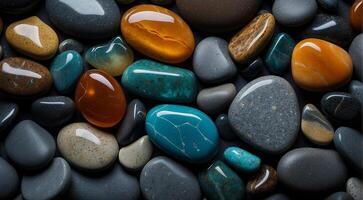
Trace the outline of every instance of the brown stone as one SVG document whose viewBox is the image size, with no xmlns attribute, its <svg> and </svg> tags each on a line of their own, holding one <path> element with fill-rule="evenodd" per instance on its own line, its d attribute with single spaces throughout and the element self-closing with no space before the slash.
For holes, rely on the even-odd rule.
<svg viewBox="0 0 363 200">
<path fill-rule="evenodd" d="M 251 195 L 258 196 L 266 194 L 272 191 L 276 188 L 278 179 L 276 170 L 272 167 L 267 165 L 262 165 L 260 169 L 256 175 L 247 183 L 247 192 Z"/>
</svg>

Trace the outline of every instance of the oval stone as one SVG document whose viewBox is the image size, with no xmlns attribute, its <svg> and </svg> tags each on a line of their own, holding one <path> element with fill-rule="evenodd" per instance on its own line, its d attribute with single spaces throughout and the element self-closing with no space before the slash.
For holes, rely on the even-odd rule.
<svg viewBox="0 0 363 200">
<path fill-rule="evenodd" d="M 19 108 L 17 104 L 13 103 L 6 102 L 0 101 L 0 134 L 3 132 L 13 123 L 19 112 Z"/>
<path fill-rule="evenodd" d="M 204 113 L 194 108 L 185 106 L 164 104 L 166 105 L 158 105 L 149 111 L 146 118 L 146 130 L 152 142 L 158 147 L 169 154 L 179 159 L 194 163 L 200 163 L 208 161 L 216 154 L 219 138 L 217 129 L 211 119 Z"/>
<path fill-rule="evenodd" d="M 363 186 L 363 181 L 359 179 L 356 177 L 353 177 L 349 178 L 346 184 L 346 190 L 349 195 L 355 200 L 359 200 L 363 199 L 363 194 L 362 190 Z"/>
<path fill-rule="evenodd" d="M 17 172 L 6 160 L 1 157 L 0 158 L 0 175 L 1 179 L 0 184 L 0 199 L 11 199 L 11 198 L 16 192 L 18 188 L 19 182 L 19 178 Z"/>
<path fill-rule="evenodd" d="M 360 117 L 361 109 L 362 105 L 361 107 L 359 100 L 350 94 L 349 93 L 339 92 L 332 92 L 324 95 L 321 100 L 321 108 L 325 115 L 336 121 L 345 122 L 350 122 Z"/>
<path fill-rule="evenodd" d="M 277 187 L 278 179 L 277 173 L 275 169 L 273 167 L 266 165 L 262 165 L 260 169 L 250 181 L 248 181 L 247 186 L 247 193 L 248 193 L 253 196 L 261 196 L 267 194 L 271 192 Z"/>
<path fill-rule="evenodd" d="M 349 49 L 349 53 L 351 57 L 353 62 L 354 72 L 356 76 L 359 80 L 363 81 L 363 53 L 362 55 L 363 49 L 363 33 L 361 33 L 354 38 L 351 44 Z"/>
<path fill-rule="evenodd" d="M 352 26 L 355 30 L 359 32 L 363 31 L 363 0 L 355 0 L 353 5 L 352 6 L 350 10 L 350 22 Z"/>
<path fill-rule="evenodd" d="M 303 0 L 305 1 L 297 0 L 275 0 L 273 4 L 273 6 L 272 10 L 274 15 L 279 23 L 280 24 L 284 26 L 291 27 L 298 27 L 303 25 L 307 23 L 314 18 L 314 17 L 318 10 L 318 6 L 316 0 Z"/>
<path fill-rule="evenodd" d="M 226 162 L 239 171 L 246 173 L 249 173 L 257 171 L 260 167 L 261 163 L 261 159 L 254 155 L 250 153 L 249 152 L 237 147 L 228 147 L 224 152 L 224 158 Z"/>
</svg>

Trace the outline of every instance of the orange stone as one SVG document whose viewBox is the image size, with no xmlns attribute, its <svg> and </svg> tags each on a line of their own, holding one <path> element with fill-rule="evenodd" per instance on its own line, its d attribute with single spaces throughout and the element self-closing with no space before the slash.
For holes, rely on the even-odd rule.
<svg viewBox="0 0 363 200">
<path fill-rule="evenodd" d="M 181 63 L 191 56 L 195 47 L 195 43 L 193 34 L 191 30 L 184 20 L 175 13 L 165 8 L 153 5 L 138 5 L 128 10 L 123 16 L 121 22 L 121 29 L 124 39 L 134 48 L 140 52 L 156 60 L 167 63 Z"/>
<path fill-rule="evenodd" d="M 126 101 L 123 90 L 116 80 L 110 75 L 100 70 L 89 70 L 83 74 L 78 83 L 76 90 L 75 96 L 75 100 L 77 107 L 87 121 L 96 126 L 104 128 L 112 127 L 122 120 L 125 113 L 126 107 Z"/>
<path fill-rule="evenodd" d="M 350 13 L 350 21 L 353 28 L 357 31 L 363 31 L 363 0 L 355 0 L 355 1 L 351 8 Z"/>
<path fill-rule="evenodd" d="M 349 82 L 353 71 L 352 60 L 349 54 L 345 50 L 338 46 L 329 42 L 322 40 L 309 38 L 311 39 L 306 39 L 300 42 L 295 46 L 292 57 L 292 73 L 295 83 L 302 88 L 311 91 L 325 91 L 335 89 Z"/>
</svg>

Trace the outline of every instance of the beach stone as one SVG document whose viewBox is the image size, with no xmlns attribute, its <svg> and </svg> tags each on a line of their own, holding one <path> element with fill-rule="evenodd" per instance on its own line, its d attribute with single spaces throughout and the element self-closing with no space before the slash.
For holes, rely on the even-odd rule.
<svg viewBox="0 0 363 200">
<path fill-rule="evenodd" d="M 337 11 L 339 4 L 339 0 L 319 0 L 317 1 L 320 6 L 321 7 L 325 10 L 330 12 L 334 12 L 333 13 Z"/>
<path fill-rule="evenodd" d="M 317 192 L 333 190 L 337 189 L 345 183 L 347 176 L 347 170 L 339 155 L 334 151 L 315 148 L 310 148 L 306 147 L 292 150 L 285 154 L 280 160 L 278 164 L 277 170 L 279 181 L 286 186 L 294 191 L 307 192 Z"/>
<path fill-rule="evenodd" d="M 355 177 L 350 177 L 352 178 L 349 178 L 346 184 L 346 190 L 349 195 L 355 200 L 362 200 L 363 198 L 363 194 L 362 187 L 363 189 L 363 184 L 362 180 L 359 179 Z"/>
<path fill-rule="evenodd" d="M 0 184 L 0 199 L 5 199 L 9 198 L 13 196 L 17 190 L 19 183 L 19 178 L 16 170 L 4 159 L 0 157 L 0 175 L 1 179 Z"/>
<path fill-rule="evenodd" d="M 182 200 L 186 199 L 191 200 L 197 200 L 201 199 L 201 192 L 197 178 L 188 169 L 176 162 L 166 157 L 160 156 L 154 158 L 147 163 L 143 169 L 140 175 L 140 186 L 143 196 L 148 200 L 165 199 Z"/>
<path fill-rule="evenodd" d="M 352 6 L 350 10 L 350 23 L 354 29 L 358 32 L 362 32 L 363 30 L 363 0 L 355 0 L 353 5 Z"/>
<path fill-rule="evenodd" d="M 245 79 L 250 81 L 251 80 L 255 79 L 259 77 L 263 74 L 263 69 L 265 68 L 265 64 L 263 60 L 259 57 L 257 58 L 246 66 L 245 68 L 240 71 L 241 74 Z"/>
<path fill-rule="evenodd" d="M 321 100 L 321 106 L 323 113 L 332 119 L 336 121 L 346 121 L 348 122 L 353 120 L 359 117 L 361 112 L 361 106 L 359 100 L 355 98 L 355 97 L 348 93 L 340 92 L 331 92 L 324 95 Z"/>
<path fill-rule="evenodd" d="M 225 161 L 235 169 L 236 169 L 240 172 L 247 173 L 251 173 L 257 171 L 260 167 L 261 163 L 261 159 L 258 157 L 252 154 L 247 151 L 237 147 L 228 147 L 224 152 L 224 157 Z"/>
<path fill-rule="evenodd" d="M 353 96 L 360 101 L 361 105 L 361 108 L 363 108 L 363 83 L 359 81 L 354 80 L 352 81 L 351 82 L 349 86 L 349 91 L 352 95 Z"/>
<path fill-rule="evenodd" d="M 344 192 L 338 192 L 334 193 L 330 195 L 326 198 L 324 199 L 327 200 L 353 200 L 353 199 L 348 193 Z"/>
<path fill-rule="evenodd" d="M 8 102 L 0 101 L 0 133 L 4 132 L 14 121 L 16 118 L 19 112 L 19 108 L 17 104 Z"/>
<path fill-rule="evenodd" d="M 290 84 L 285 79 L 275 76 L 265 76 L 254 80 L 249 83 L 241 89 L 233 101 L 229 109 L 228 118 L 237 135 L 245 142 L 259 150 L 266 153 L 273 154 L 282 153 L 292 146 L 298 134 L 300 123 L 300 113 L 297 98 L 294 90 Z"/>
<path fill-rule="evenodd" d="M 216 83 L 225 81 L 230 79 L 234 77 L 237 73 L 237 68 L 229 54 L 228 47 L 228 43 L 223 39 L 216 37 L 208 37 L 199 42 L 194 52 L 193 63 L 193 70 L 196 74 L 198 78 L 204 82 L 209 83 Z"/>
<path fill-rule="evenodd" d="M 233 128 L 232 128 L 228 119 L 228 115 L 226 114 L 220 114 L 215 121 L 215 124 L 218 130 L 218 132 L 223 139 L 228 141 L 232 141 L 236 139 L 237 137 L 235 133 L 234 132 Z"/>
<path fill-rule="evenodd" d="M 290 198 L 284 194 L 280 193 L 276 193 L 278 194 L 274 194 L 264 199 L 265 200 L 290 200 Z"/>
<path fill-rule="evenodd" d="M 261 196 L 266 194 L 272 191 L 276 188 L 278 180 L 277 172 L 276 171 L 273 167 L 266 165 L 261 165 L 261 167 L 257 174 L 250 180 L 248 181 L 247 186 L 247 193 L 248 193 L 253 196 Z"/>
<path fill-rule="evenodd" d="M 41 200 L 54 199 L 60 196 L 65 193 L 68 189 L 70 185 L 71 181 L 71 169 L 69 165 L 63 158 L 57 157 L 52 162 L 48 168 L 41 172 L 34 175 L 27 175 L 23 177 L 21 184 L 21 190 L 22 194 L 25 199 L 34 199 Z"/>
<path fill-rule="evenodd" d="M 71 39 L 66 39 L 62 41 L 59 45 L 58 50 L 59 53 L 62 53 L 66 51 L 72 50 L 78 52 L 78 53 L 82 53 L 84 49 L 83 44 L 76 40 L 69 38 Z"/>
<path fill-rule="evenodd" d="M 349 53 L 352 59 L 354 68 L 354 72 L 360 81 L 363 81 L 363 56 L 361 52 L 363 51 L 363 33 L 361 33 L 354 38 L 351 44 L 349 49 Z"/>
<path fill-rule="evenodd" d="M 116 140 L 114 136 L 110 134 L 97 129 L 86 123 L 73 123 L 68 125 L 61 129 L 58 135 L 57 139 L 58 149 L 65 159 L 73 165 L 79 168 L 86 170 L 100 170 L 108 167 L 112 165 L 115 160 L 116 160 L 119 148 Z"/>
<path fill-rule="evenodd" d="M 18 123 L 11 131 L 5 140 L 5 150 L 10 159 L 15 163 L 22 168 L 30 170 L 42 168 L 43 167 L 50 163 L 54 155 L 55 155 L 56 147 L 55 141 L 50 133 L 31 120 L 25 120 Z"/>
<path fill-rule="evenodd" d="M 0 3 L 0 10 L 2 13 L 13 14 L 22 14 L 27 12 L 33 9 L 40 1 L 41 0 L 19 0 L 15 1 L 7 0 L 2 0 Z"/>
</svg>

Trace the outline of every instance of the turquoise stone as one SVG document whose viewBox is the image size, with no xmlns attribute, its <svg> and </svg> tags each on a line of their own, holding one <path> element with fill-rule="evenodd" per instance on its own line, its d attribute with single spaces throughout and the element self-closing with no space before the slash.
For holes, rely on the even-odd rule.
<svg viewBox="0 0 363 200">
<path fill-rule="evenodd" d="M 95 68 L 103 70 L 107 72 L 113 76 L 120 76 L 129 65 L 133 63 L 134 57 L 132 49 L 126 44 L 120 36 L 117 36 L 109 42 L 105 44 L 95 46 L 89 49 L 86 53 L 85 58 L 88 63 Z"/>
<path fill-rule="evenodd" d="M 200 185 L 205 195 L 207 196 L 208 200 L 240 200 L 244 199 L 245 187 L 244 183 L 237 174 L 224 163 L 221 161 L 216 161 L 207 169 L 203 171 L 199 174 L 199 179 Z"/>
<path fill-rule="evenodd" d="M 270 72 L 277 74 L 281 74 L 282 73 L 290 66 L 290 62 L 293 50 L 295 46 L 295 42 L 288 34 L 284 33 L 279 33 L 274 37 L 269 49 L 267 53 L 265 58 L 265 62 Z"/>
<path fill-rule="evenodd" d="M 182 160 L 193 163 L 200 163 L 208 161 L 216 154 L 219 140 L 217 129 L 212 120 L 204 113 L 194 108 L 185 106 L 165 104 L 163 105 L 159 105 L 153 108 L 147 113 L 146 122 L 146 130 L 151 141 L 158 147 L 170 155 Z"/>
<path fill-rule="evenodd" d="M 74 87 L 76 84 L 78 79 L 82 73 L 83 71 L 83 61 L 81 55 L 77 52 L 73 50 L 67 50 L 69 51 L 65 51 L 57 56 L 53 61 L 50 68 L 50 71 L 56 88 L 60 93 L 65 94 L 70 92 L 73 91 Z"/>
<path fill-rule="evenodd" d="M 224 158 L 227 163 L 237 170 L 245 173 L 249 173 L 257 171 L 260 167 L 261 163 L 261 159 L 254 155 L 240 148 L 236 147 L 228 147 L 224 152 Z"/>
<path fill-rule="evenodd" d="M 192 71 L 176 67 L 165 65 L 154 61 L 148 60 L 139 60 L 127 68 L 122 77 L 122 85 L 129 91 L 137 95 L 148 98 L 161 101 L 168 102 L 177 102 L 179 103 L 192 102 L 196 99 L 197 91 L 197 81 L 195 76 Z"/>
</svg>

